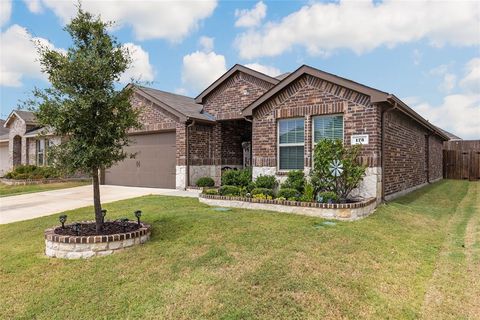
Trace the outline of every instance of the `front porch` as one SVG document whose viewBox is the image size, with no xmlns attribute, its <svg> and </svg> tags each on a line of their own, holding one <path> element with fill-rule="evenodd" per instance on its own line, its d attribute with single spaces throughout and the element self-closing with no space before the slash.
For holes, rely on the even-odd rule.
<svg viewBox="0 0 480 320">
<path fill-rule="evenodd" d="M 251 166 L 251 150 L 252 126 L 250 122 L 241 119 L 219 121 L 214 125 L 207 125 L 197 124 L 189 126 L 187 131 L 188 135 L 187 148 L 188 155 L 185 175 L 188 177 L 186 186 L 195 186 L 198 179 L 202 177 L 210 177 L 214 179 L 216 185 L 220 185 L 222 170 L 231 169 L 239 169 Z"/>
</svg>

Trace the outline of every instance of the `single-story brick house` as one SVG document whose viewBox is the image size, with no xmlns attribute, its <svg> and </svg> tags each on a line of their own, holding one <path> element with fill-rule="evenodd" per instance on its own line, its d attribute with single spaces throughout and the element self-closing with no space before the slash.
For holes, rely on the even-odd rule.
<svg viewBox="0 0 480 320">
<path fill-rule="evenodd" d="M 142 130 L 132 131 L 132 137 L 137 142 L 128 149 L 138 153 L 135 159 L 128 159 L 104 172 L 103 177 L 106 184 L 174 188 L 182 189 L 194 185 L 197 179 L 204 176 L 211 176 L 219 185 L 222 169 L 252 167 L 253 177 L 263 174 L 273 174 L 283 179 L 289 170 L 298 169 L 308 172 L 312 165 L 312 151 L 316 141 L 322 138 L 341 138 L 345 144 L 362 143 L 361 161 L 368 166 L 367 174 L 356 195 L 380 199 L 388 199 L 442 178 L 442 143 L 450 138 L 447 134 L 427 121 L 394 95 L 355 82 L 305 65 L 290 73 L 272 77 L 240 65 L 235 65 L 196 97 L 192 98 L 136 85 L 132 103 L 141 110 Z M 37 129 L 32 118 L 20 111 L 13 111 L 3 126 L 11 130 L 8 134 L 9 168 L 20 162 L 33 163 L 38 160 L 42 145 L 32 135 Z"/>
</svg>

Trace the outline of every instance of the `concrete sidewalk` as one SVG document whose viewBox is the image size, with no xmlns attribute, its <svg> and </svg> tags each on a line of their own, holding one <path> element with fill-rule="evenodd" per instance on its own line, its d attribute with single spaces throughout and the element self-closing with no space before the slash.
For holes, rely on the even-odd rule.
<svg viewBox="0 0 480 320">
<path fill-rule="evenodd" d="M 93 196 L 92 185 L 41 192 L 20 195 L 0 198 L 0 224 L 4 224 L 19 221 L 45 216 L 65 211 L 88 206 L 93 206 Z M 147 188 L 101 185 L 101 197 L 102 203 L 107 203 L 151 194 L 158 195 L 190 197 L 197 197 L 200 191 L 182 191 L 170 189 Z"/>
</svg>

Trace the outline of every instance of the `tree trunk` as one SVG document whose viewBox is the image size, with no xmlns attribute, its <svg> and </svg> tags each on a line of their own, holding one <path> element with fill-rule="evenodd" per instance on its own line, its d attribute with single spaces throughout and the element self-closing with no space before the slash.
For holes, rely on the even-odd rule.
<svg viewBox="0 0 480 320">
<path fill-rule="evenodd" d="M 95 212 L 96 230 L 97 232 L 101 232 L 103 228 L 103 219 L 100 197 L 100 192 L 99 181 L 98 168 L 96 168 L 92 170 L 93 189 L 94 207 Z"/>
</svg>

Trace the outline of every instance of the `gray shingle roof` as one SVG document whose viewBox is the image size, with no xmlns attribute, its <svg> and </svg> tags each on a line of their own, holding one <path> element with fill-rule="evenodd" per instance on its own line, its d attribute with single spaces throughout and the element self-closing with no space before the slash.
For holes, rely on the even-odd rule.
<svg viewBox="0 0 480 320">
<path fill-rule="evenodd" d="M 275 77 L 276 79 L 281 80 L 285 79 L 287 76 L 291 74 L 291 72 L 287 72 L 282 74 L 281 74 Z"/>
<path fill-rule="evenodd" d="M 463 139 L 459 137 L 454 134 L 447 131 L 437 126 L 436 126 L 439 130 L 449 138 L 449 140 L 463 140 Z"/>
<path fill-rule="evenodd" d="M 28 123 L 35 123 L 37 122 L 35 116 L 33 112 L 21 110 L 14 110 L 15 113 L 24 120 Z"/>
<path fill-rule="evenodd" d="M 5 121 L 6 120 L 0 119 L 0 135 L 8 134 L 9 130 L 9 129 L 4 127 Z"/>
<path fill-rule="evenodd" d="M 210 121 L 214 121 L 214 118 L 210 115 L 206 113 L 202 113 L 203 107 L 202 105 L 195 102 L 193 98 L 177 94 L 167 92 L 151 88 L 140 86 L 135 86 L 139 89 L 148 95 L 155 99 L 160 101 L 180 113 L 189 118 Z"/>
</svg>

